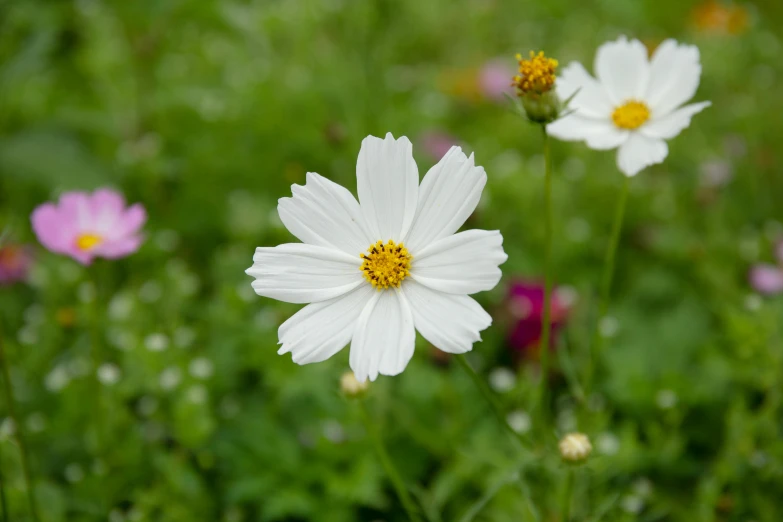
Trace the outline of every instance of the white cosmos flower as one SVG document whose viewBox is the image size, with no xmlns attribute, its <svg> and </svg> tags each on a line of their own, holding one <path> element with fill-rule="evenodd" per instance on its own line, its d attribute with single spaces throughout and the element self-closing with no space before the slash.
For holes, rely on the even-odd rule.
<svg viewBox="0 0 783 522">
<path fill-rule="evenodd" d="M 292 303 L 310 303 L 279 327 L 280 354 L 291 352 L 294 362 L 301 364 L 324 361 L 350 343 L 350 365 L 359 381 L 375 380 L 379 374 L 396 375 L 403 371 L 414 353 L 415 330 L 436 347 L 451 354 L 468 352 L 492 319 L 469 294 L 493 289 L 502 277 L 499 267 L 506 259 L 499 231 L 468 230 L 456 233 L 477 206 L 487 178 L 483 168 L 475 166 L 473 156 L 466 157 L 459 147 L 453 147 L 426 175 L 421 184 L 409 139 L 388 134 L 385 139 L 369 136 L 362 142 L 357 164 L 358 202 L 348 190 L 315 173 L 307 173 L 305 186 L 292 185 L 293 197 L 279 199 L 278 212 L 283 223 L 302 243 L 257 248 L 248 274 L 256 278 L 251 287 L 260 295 Z"/>
<path fill-rule="evenodd" d="M 580 63 L 573 62 L 563 70 L 556 83 L 558 96 L 565 100 L 576 93 L 569 106 L 571 113 L 547 126 L 548 132 L 559 139 L 573 141 L 585 141 L 589 147 L 599 150 L 618 149 L 617 162 L 619 169 L 628 176 L 633 176 L 647 166 L 661 163 L 669 152 L 665 140 L 673 138 L 690 124 L 691 117 L 709 106 L 710 101 L 681 106 L 693 97 L 699 85 L 701 70 L 699 51 L 696 46 L 682 45 L 670 39 L 663 42 L 648 61 L 647 49 L 641 42 L 620 37 L 617 41 L 604 43 L 597 51 L 594 67 L 597 79 L 592 77 Z"/>
</svg>

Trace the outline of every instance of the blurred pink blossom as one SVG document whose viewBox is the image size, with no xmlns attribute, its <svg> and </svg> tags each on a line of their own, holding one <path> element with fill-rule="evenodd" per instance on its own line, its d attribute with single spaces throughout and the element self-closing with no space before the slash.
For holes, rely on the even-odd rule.
<svg viewBox="0 0 783 522">
<path fill-rule="evenodd" d="M 759 293 L 767 295 L 774 295 L 783 292 L 783 270 L 777 266 L 769 264 L 757 264 L 752 267 L 750 271 L 749 278 L 751 286 Z"/>
<path fill-rule="evenodd" d="M 777 265 L 766 263 L 759 263 L 753 266 L 749 273 L 749 283 L 754 290 L 765 295 L 775 295 L 783 292 L 783 242 L 779 242 L 775 249 L 775 255 L 779 264 Z"/>
<path fill-rule="evenodd" d="M 508 336 L 508 343 L 514 351 L 525 352 L 534 348 L 537 354 L 542 332 L 541 325 L 544 309 L 544 284 L 537 282 L 519 280 L 512 283 L 509 289 L 507 299 L 507 307 L 512 319 L 512 324 Z M 552 294 L 552 299 L 550 305 L 550 321 L 551 327 L 550 346 L 555 346 L 557 334 L 566 321 L 571 303 L 564 299 L 562 293 L 555 289 Z"/>
<path fill-rule="evenodd" d="M 97 256 L 112 259 L 124 257 L 137 251 L 143 240 L 140 230 L 147 217 L 145 209 L 140 203 L 127 207 L 123 195 L 111 189 L 98 189 L 91 194 L 84 192 L 69 192 L 62 195 L 57 204 L 46 203 L 36 208 L 31 217 L 34 232 L 44 247 L 53 252 L 69 256 L 84 265 L 89 265 Z"/>
<path fill-rule="evenodd" d="M 431 130 L 423 133 L 419 136 L 419 141 L 422 147 L 425 151 L 433 160 L 438 161 L 445 155 L 452 146 L 458 145 L 458 140 L 452 136 L 442 131 Z"/>
<path fill-rule="evenodd" d="M 9 285 L 25 279 L 33 262 L 33 254 L 31 246 L 25 245 L 8 244 L 0 247 L 0 286 Z"/>
<path fill-rule="evenodd" d="M 513 77 L 515 73 L 514 69 L 508 65 L 505 61 L 497 60 L 493 60 L 486 63 L 479 71 L 479 85 L 481 93 L 484 97 L 494 101 L 503 101 L 506 94 L 513 96 L 515 91 L 511 85 Z"/>
</svg>

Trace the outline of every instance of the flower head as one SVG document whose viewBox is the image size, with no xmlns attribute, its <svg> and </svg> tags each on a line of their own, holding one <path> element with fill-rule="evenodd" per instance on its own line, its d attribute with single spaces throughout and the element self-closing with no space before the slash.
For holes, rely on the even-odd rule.
<svg viewBox="0 0 783 522">
<path fill-rule="evenodd" d="M 512 326 L 508 336 L 508 341 L 512 349 L 520 352 L 537 347 L 540 343 L 542 330 L 541 326 L 544 309 L 544 285 L 538 282 L 516 281 L 509 288 L 507 300 L 507 307 L 513 320 Z M 550 347 L 556 344 L 557 334 L 567 318 L 569 306 L 560 296 L 560 292 L 556 291 L 552 293 L 550 307 L 550 321 L 552 332 L 550 339 Z"/>
<path fill-rule="evenodd" d="M 695 28 L 701 31 L 706 32 L 720 34 L 729 34 L 736 35 L 745 32 L 748 28 L 750 24 L 750 17 L 746 8 L 742 6 L 713 0 L 707 0 L 694 7 L 692 11 L 692 22 Z"/>
<path fill-rule="evenodd" d="M 0 286 L 11 284 L 25 279 L 33 262 L 33 257 L 32 248 L 28 245 L 7 244 L 0 247 Z"/>
<path fill-rule="evenodd" d="M 546 57 L 543 50 L 536 54 L 532 49 L 529 54 L 529 59 L 523 59 L 522 54 L 517 54 L 516 58 L 519 64 L 518 73 L 513 79 L 513 84 L 521 95 L 525 95 L 530 93 L 543 94 L 549 91 L 554 87 L 556 79 L 555 71 L 559 64 L 557 60 Z"/>
<path fill-rule="evenodd" d="M 561 456 L 567 463 L 580 463 L 586 460 L 592 452 L 592 446 L 587 435 L 580 433 L 570 433 L 563 437 L 559 443 L 559 448 Z"/>
<path fill-rule="evenodd" d="M 122 194 L 110 189 L 98 189 L 91 194 L 84 192 L 69 192 L 62 195 L 57 204 L 46 203 L 36 208 L 31 217 L 33 229 L 40 242 L 50 251 L 70 256 L 81 264 L 88 265 L 97 257 L 113 259 L 124 257 L 137 251 L 143 240 L 140 230 L 146 219 L 146 212 L 143 206 L 137 203 L 127 208 Z"/>
<path fill-rule="evenodd" d="M 350 343 L 350 366 L 359 382 L 402 372 L 413 355 L 416 330 L 435 347 L 450 353 L 467 353 L 492 319 L 469 294 L 492 289 L 502 276 L 499 267 L 507 258 L 502 247 L 502 236 L 496 231 L 470 230 L 456 233 L 477 205 L 487 177 L 483 169 L 457 147 L 453 146 L 419 183 L 418 168 L 413 158 L 410 140 L 388 134 L 385 139 L 369 136 L 363 141 L 357 164 L 358 202 L 348 190 L 315 173 L 307 173 L 305 186 L 292 185 L 293 197 L 279 199 L 278 212 L 283 223 L 302 243 L 257 248 L 248 274 L 256 278 L 252 285 L 258 295 L 293 303 L 310 303 L 279 327 L 280 354 L 291 352 L 294 362 L 301 364 L 324 361 Z"/>
<path fill-rule="evenodd" d="M 518 74 L 514 76 L 512 84 L 521 100 L 524 111 L 529 120 L 536 123 L 545 124 L 554 121 L 558 116 L 562 108 L 562 104 L 560 98 L 554 89 L 556 81 L 555 71 L 558 66 L 558 60 L 546 57 L 542 50 L 537 54 L 530 50 L 529 59 L 525 59 L 518 53 L 516 57 L 519 65 Z"/>
<path fill-rule="evenodd" d="M 767 263 L 760 263 L 753 266 L 749 273 L 749 281 L 754 290 L 762 294 L 771 296 L 783 293 L 783 241 L 776 246 L 775 253 L 778 262 L 778 266 Z"/>
<path fill-rule="evenodd" d="M 559 139 L 574 141 L 585 141 L 589 147 L 599 150 L 618 149 L 617 162 L 619 169 L 628 176 L 633 176 L 648 166 L 662 162 L 668 154 L 666 140 L 675 137 L 690 124 L 691 117 L 709 106 L 710 101 L 681 106 L 693 97 L 698 87 L 701 73 L 699 50 L 695 46 L 681 45 L 672 39 L 662 42 L 649 61 L 645 46 L 639 41 L 623 38 L 603 44 L 598 50 L 594 66 L 597 79 L 590 76 L 582 65 L 576 62 L 569 64 L 562 72 L 557 83 L 557 91 L 562 99 L 571 99 L 568 107 L 570 112 L 547 126 L 548 132 Z"/>
</svg>

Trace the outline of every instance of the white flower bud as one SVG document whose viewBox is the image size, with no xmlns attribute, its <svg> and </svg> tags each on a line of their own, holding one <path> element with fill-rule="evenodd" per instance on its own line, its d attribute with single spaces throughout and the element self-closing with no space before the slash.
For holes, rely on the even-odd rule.
<svg viewBox="0 0 783 522">
<path fill-rule="evenodd" d="M 592 451 L 592 446 L 587 436 L 581 433 L 571 433 L 563 437 L 559 443 L 559 449 L 563 460 L 572 463 L 579 463 L 585 461 L 589 456 Z"/>
<path fill-rule="evenodd" d="M 365 393 L 369 386 L 367 382 L 361 382 L 357 380 L 353 372 L 348 371 L 341 376 L 340 383 L 341 391 L 348 397 L 358 397 Z"/>
</svg>

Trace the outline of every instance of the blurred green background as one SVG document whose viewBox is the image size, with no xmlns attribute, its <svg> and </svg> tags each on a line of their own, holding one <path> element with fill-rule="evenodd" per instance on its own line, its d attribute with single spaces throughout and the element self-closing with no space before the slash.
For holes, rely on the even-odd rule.
<svg viewBox="0 0 783 522">
<path fill-rule="evenodd" d="M 0 288 L 0 320 L 20 413 L 17 427 L 0 411 L 0 470 L 12 521 L 30 521 L 15 431 L 26 434 L 41 521 L 305 521 L 332 522 L 402 521 L 406 518 L 373 451 L 354 404 L 339 395 L 339 377 L 348 367 L 347 349 L 325 363 L 301 367 L 276 354 L 277 326 L 299 308 L 255 296 L 245 272 L 255 248 L 294 240 L 276 217 L 276 202 L 311 170 L 355 190 L 355 163 L 361 139 L 368 134 L 410 136 L 421 174 L 439 159 L 434 143 L 459 141 L 488 172 L 489 182 L 471 226 L 502 231 L 508 257 L 501 286 L 477 297 L 496 319 L 469 359 L 490 381 L 516 429 L 536 435 L 531 415 L 537 376 L 536 357 L 512 355 L 505 340 L 511 324 L 504 297 L 513 278 L 541 279 L 543 161 L 540 130 L 525 122 L 483 84 L 489 67 L 513 75 L 516 53 L 541 48 L 564 64 L 576 59 L 591 67 L 596 46 L 623 33 L 653 46 L 670 37 L 700 46 L 704 75 L 696 98 L 713 104 L 671 143 L 667 161 L 633 178 L 610 311 L 600 330 L 607 338 L 601 377 L 585 405 L 574 398 L 585 364 L 602 262 L 620 183 L 613 154 L 563 142 L 554 144 L 555 278 L 572 303 L 555 355 L 551 410 L 555 427 L 536 458 L 517 451 L 461 369 L 418 338 L 416 355 L 403 375 L 374 382 L 367 400 L 392 456 L 430 521 L 557 521 L 566 471 L 554 448 L 558 436 L 578 428 L 593 440 L 594 454 L 578 475 L 572 516 L 578 521 L 779 521 L 783 516 L 782 300 L 756 294 L 746 277 L 754 262 L 774 262 L 773 248 L 783 238 L 780 154 L 783 3 L 777 2 L 691 2 L 684 0 L 262 0 L 164 0 L 104 1 L 0 0 L 0 222 L 13 241 L 35 243 L 28 220 L 34 207 L 66 190 L 113 186 L 148 208 L 147 242 L 132 258 L 85 267 L 39 248 L 28 282 Z M 101 390 L 95 393 L 90 349 L 100 346 Z"/>
</svg>

